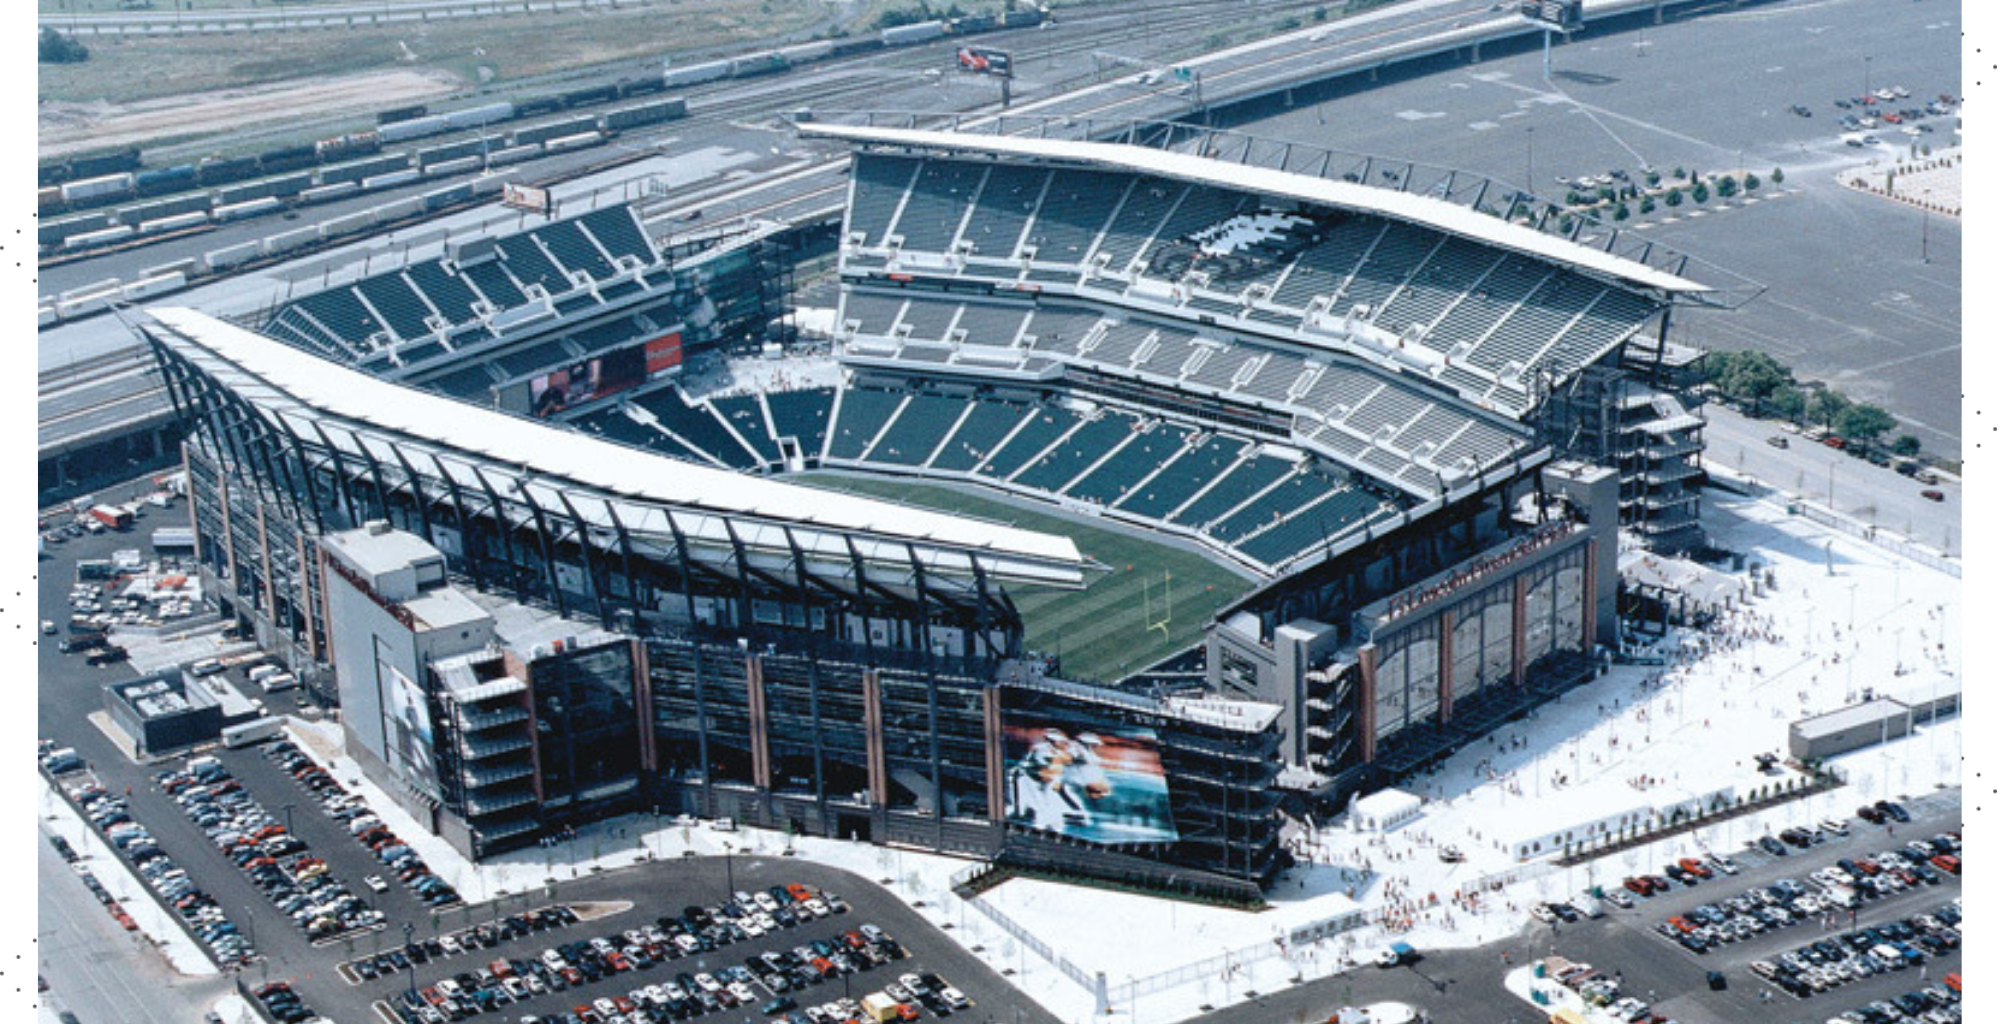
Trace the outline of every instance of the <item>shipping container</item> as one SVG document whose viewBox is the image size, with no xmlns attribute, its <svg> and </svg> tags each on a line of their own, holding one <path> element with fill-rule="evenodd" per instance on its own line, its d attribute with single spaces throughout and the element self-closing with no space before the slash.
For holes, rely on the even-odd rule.
<svg viewBox="0 0 2000 1024">
<path fill-rule="evenodd" d="M 484 195 L 498 193 L 506 183 L 517 181 L 521 173 L 517 171 L 503 171 L 494 173 L 489 173 L 473 180 L 469 184 L 474 195 Z"/>
<path fill-rule="evenodd" d="M 73 251 L 99 247 L 126 240 L 135 234 L 135 228 L 126 224 L 113 227 L 71 235 L 63 239 L 62 244 L 64 249 Z"/>
<path fill-rule="evenodd" d="M 174 215 L 198 211 L 207 211 L 215 204 L 211 195 L 198 193 L 120 208 L 115 212 L 120 223 L 135 224 Z"/>
<path fill-rule="evenodd" d="M 265 197 L 273 194 L 272 187 L 269 181 L 258 181 L 218 189 L 213 194 L 214 206 L 218 208 L 222 206 Z"/>
<path fill-rule="evenodd" d="M 663 73 L 663 87 L 674 88 L 724 79 L 731 74 L 729 61 L 710 61 L 678 67 L 670 67 Z"/>
<path fill-rule="evenodd" d="M 298 194 L 299 203 L 310 204 L 328 201 L 356 193 L 361 188 L 357 183 L 349 181 L 325 185 L 307 189 Z"/>
<path fill-rule="evenodd" d="M 150 277 L 126 285 L 121 291 L 121 297 L 127 301 L 136 301 L 177 289 L 185 285 L 185 276 L 179 273 L 171 273 L 155 277 Z"/>
<path fill-rule="evenodd" d="M 37 307 L 37 326 L 40 327 L 49 325 L 57 321 L 58 315 L 56 308 L 52 305 L 46 305 Z"/>
<path fill-rule="evenodd" d="M 127 171 L 103 176 L 72 181 L 61 186 L 61 195 L 64 201 L 72 204 L 95 200 L 102 200 L 129 195 L 133 189 L 133 175 Z"/>
<path fill-rule="evenodd" d="M 884 44 L 878 35 L 833 40 L 833 57 L 843 57 L 882 49 Z"/>
<path fill-rule="evenodd" d="M 474 107 L 448 111 L 443 114 L 448 127 L 452 129 L 460 129 L 480 126 L 511 119 L 516 116 L 515 107 L 511 102 L 502 101 Z"/>
<path fill-rule="evenodd" d="M 621 131 L 642 126 L 686 117 L 687 104 L 684 98 L 672 98 L 644 104 L 626 107 L 608 111 L 604 116 L 605 128 L 611 131 Z"/>
<path fill-rule="evenodd" d="M 194 187 L 197 182 L 196 168 L 192 165 L 181 165 L 158 170 L 140 172 L 134 178 L 135 189 L 140 196 L 148 197 L 164 195 Z"/>
<path fill-rule="evenodd" d="M 38 212 L 47 212 L 64 205 L 62 190 L 59 186 L 38 187 L 37 197 L 38 201 Z"/>
<path fill-rule="evenodd" d="M 1043 23 L 1047 16 L 1045 10 L 1035 7 L 1029 7 L 1005 12 L 1002 16 L 1002 25 L 1007 28 L 1030 27 Z"/>
<path fill-rule="evenodd" d="M 605 135 L 597 131 L 591 131 L 549 140 L 544 147 L 546 152 L 553 153 L 587 148 L 602 144 L 606 141 Z"/>
<path fill-rule="evenodd" d="M 953 33 L 959 35 L 969 35 L 992 31 L 1000 26 L 999 19 L 992 15 L 972 15 L 954 19 L 950 22 Z"/>
<path fill-rule="evenodd" d="M 531 145 L 512 146 L 489 153 L 486 162 L 489 168 L 522 161 L 536 157 L 542 152 L 542 147 L 537 144 Z"/>
<path fill-rule="evenodd" d="M 88 510 L 88 515 L 108 528 L 121 530 L 130 527 L 133 522 L 133 513 L 128 509 L 119 506 L 103 505 L 95 505 Z"/>
<path fill-rule="evenodd" d="M 421 213 L 425 210 L 422 196 L 411 196 L 382 204 L 370 210 L 371 218 L 376 225 L 387 225 Z"/>
<path fill-rule="evenodd" d="M 38 165 L 38 187 L 55 187 L 70 179 L 71 175 L 67 162 L 57 160 L 57 162 Z"/>
<path fill-rule="evenodd" d="M 269 236 L 264 241 L 264 250 L 266 254 L 275 255 L 315 243 L 319 240 L 319 232 L 317 227 L 306 227 Z"/>
<path fill-rule="evenodd" d="M 207 252 L 202 258 L 203 265 L 212 272 L 234 267 L 263 255 L 262 242 L 250 242 Z"/>
<path fill-rule="evenodd" d="M 107 307 L 120 296 L 117 289 L 59 301 L 56 308 L 59 319 L 68 319 L 88 314 Z"/>
<path fill-rule="evenodd" d="M 313 185 L 311 174 L 298 174 L 273 178 L 268 180 L 269 194 L 280 198 L 299 195 Z"/>
<path fill-rule="evenodd" d="M 895 27 L 882 30 L 880 34 L 885 45 L 893 47 L 898 46 L 912 45 L 941 38 L 946 34 L 946 25 L 941 21 L 933 20 Z"/>
<path fill-rule="evenodd" d="M 323 185 L 349 181 L 358 181 L 390 172 L 408 169 L 410 165 L 409 157 L 400 154 L 355 161 L 321 168 L 317 175 L 318 183 Z"/>
<path fill-rule="evenodd" d="M 471 183 L 463 183 L 444 188 L 433 190 L 425 193 L 420 197 L 426 210 L 438 210 L 470 198 L 474 195 Z"/>
<path fill-rule="evenodd" d="M 517 129 L 511 134 L 511 140 L 516 146 L 537 143 L 596 130 L 598 126 L 596 117 L 592 116 L 566 119 Z"/>
<path fill-rule="evenodd" d="M 504 140 L 497 138 L 477 138 L 420 149 L 415 154 L 417 164 L 427 169 L 433 164 L 458 159 L 468 156 L 476 156 L 504 144 Z"/>
<path fill-rule="evenodd" d="M 425 165 L 423 172 L 424 177 L 442 177 L 458 174 L 478 171 L 484 167 L 484 159 L 478 155 L 472 155 Z"/>
<path fill-rule="evenodd" d="M 162 234 L 162 232 L 183 232 L 189 228 L 206 228 L 208 224 L 208 212 L 204 211 L 197 214 L 175 214 L 138 222 L 138 233 L 143 234 Z"/>
<path fill-rule="evenodd" d="M 176 273 L 191 275 L 195 273 L 200 262 L 192 257 L 180 259 L 142 271 L 141 275 L 142 279 L 163 276 Z"/>
<path fill-rule="evenodd" d="M 368 177 L 361 182 L 363 188 L 369 190 L 394 187 L 422 179 L 422 171 L 411 168 L 402 169 Z"/>
<path fill-rule="evenodd" d="M 393 123 L 382 127 L 376 132 L 384 143 L 395 143 L 442 133 L 451 130 L 444 117 L 437 115 L 432 115 Z"/>
<path fill-rule="evenodd" d="M 240 748 L 277 738 L 283 734 L 283 722 L 280 718 L 268 716 L 225 727 L 221 731 L 221 739 L 225 747 Z"/>
<path fill-rule="evenodd" d="M 283 201 L 274 197 L 263 197 L 242 202 L 218 206 L 212 211 L 214 219 L 217 223 L 231 222 L 280 211 L 284 208 Z"/>
</svg>

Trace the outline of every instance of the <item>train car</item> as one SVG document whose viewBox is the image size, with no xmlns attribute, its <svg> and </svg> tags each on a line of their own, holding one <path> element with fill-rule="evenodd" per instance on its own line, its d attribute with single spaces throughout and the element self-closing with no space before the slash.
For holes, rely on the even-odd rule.
<svg viewBox="0 0 2000 1024">
<path fill-rule="evenodd" d="M 561 94 L 560 99 L 564 108 L 571 109 L 596 105 L 612 101 L 619 97 L 617 84 L 611 84 L 574 90 Z"/>
<path fill-rule="evenodd" d="M 663 88 L 676 88 L 724 79 L 731 76 L 731 61 L 719 60 L 667 68 L 662 75 Z"/>
<path fill-rule="evenodd" d="M 67 163 L 70 181 L 111 175 L 123 172 L 136 172 L 143 168 L 139 149 L 134 146 L 119 151 L 71 157 Z"/>
<path fill-rule="evenodd" d="M 406 168 L 366 177 L 361 182 L 362 188 L 368 190 L 394 187 L 413 182 L 421 178 L 422 172 L 416 169 Z"/>
<path fill-rule="evenodd" d="M 913 45 L 941 38 L 946 35 L 947 30 L 944 21 L 933 20 L 894 27 L 882 30 L 880 35 L 884 44 L 891 47 Z"/>
<path fill-rule="evenodd" d="M 69 237 L 112 226 L 111 218 L 101 214 L 87 214 L 81 216 L 37 222 L 38 244 L 45 247 L 58 246 Z"/>
<path fill-rule="evenodd" d="M 547 96 L 522 101 L 516 104 L 515 118 L 527 118 L 560 111 L 562 107 L 561 97 Z"/>
<path fill-rule="evenodd" d="M 210 217 L 207 211 L 175 214 L 139 222 L 137 226 L 140 235 L 150 235 L 210 225 Z"/>
<path fill-rule="evenodd" d="M 544 144 L 545 153 L 553 153 L 581 149 L 603 144 L 607 140 L 600 131 L 593 130 L 549 140 Z"/>
<path fill-rule="evenodd" d="M 261 242 L 250 242 L 207 252 L 202 257 L 203 266 L 211 272 L 227 269 L 257 258 L 263 254 L 263 246 Z"/>
<path fill-rule="evenodd" d="M 619 81 L 617 88 L 619 98 L 625 98 L 640 95 L 662 92 L 667 88 L 666 84 L 660 77 L 640 77 Z"/>
<path fill-rule="evenodd" d="M 821 40 L 782 48 L 776 51 L 788 64 L 793 66 L 817 62 L 827 59 L 833 55 L 833 42 L 825 40 Z"/>
<path fill-rule="evenodd" d="M 314 144 L 315 153 L 323 161 L 369 155 L 380 151 L 382 138 L 375 132 L 358 132 L 321 140 Z"/>
<path fill-rule="evenodd" d="M 494 150 L 487 155 L 486 163 L 489 168 L 515 163 L 533 158 L 541 153 L 542 147 L 538 144 L 516 145 Z"/>
<path fill-rule="evenodd" d="M 313 185 L 312 174 L 296 174 L 269 179 L 266 184 L 269 188 L 269 195 L 279 197 L 289 197 L 298 195 Z"/>
<path fill-rule="evenodd" d="M 365 159 L 321 168 L 317 176 L 317 183 L 323 185 L 351 181 L 359 181 L 366 178 L 407 169 L 411 166 L 408 157 L 402 154 Z"/>
<path fill-rule="evenodd" d="M 134 175 L 128 171 L 71 181 L 60 186 L 60 193 L 64 202 L 72 206 L 84 204 L 101 205 L 134 194 Z"/>
<path fill-rule="evenodd" d="M 283 202 L 276 197 L 267 196 L 218 206 L 211 213 L 217 223 L 226 223 L 277 212 L 284 208 Z"/>
<path fill-rule="evenodd" d="M 470 182 L 453 185 L 423 193 L 420 197 L 425 211 L 433 211 L 445 208 L 471 198 L 474 194 L 473 187 Z"/>
<path fill-rule="evenodd" d="M 775 51 L 765 51 L 734 58 L 728 61 L 730 78 L 747 78 L 782 72 L 789 69 L 790 65 L 782 55 Z"/>
<path fill-rule="evenodd" d="M 253 177 L 260 172 L 260 164 L 258 158 L 254 156 L 230 158 L 207 158 L 197 164 L 197 180 L 200 185 L 207 187 L 238 182 Z"/>
<path fill-rule="evenodd" d="M 425 177 L 439 177 L 477 171 L 483 168 L 484 160 L 481 155 L 475 154 L 454 159 L 425 164 L 421 171 Z"/>
<path fill-rule="evenodd" d="M 514 145 L 534 144 L 596 130 L 598 123 L 595 115 L 561 120 L 517 129 L 511 133 L 511 140 Z"/>
<path fill-rule="evenodd" d="M 614 132 L 686 117 L 687 105 L 684 98 L 675 97 L 663 100 L 611 110 L 604 114 L 605 129 Z"/>
<path fill-rule="evenodd" d="M 427 171 L 435 164 L 457 160 L 470 156 L 476 157 L 502 144 L 504 140 L 476 138 L 420 149 L 415 152 L 416 163 Z"/>
<path fill-rule="evenodd" d="M 506 101 L 502 101 L 469 108 L 448 111 L 443 114 L 447 127 L 453 130 L 476 127 L 512 119 L 518 115 L 514 104 Z"/>
<path fill-rule="evenodd" d="M 428 107 L 422 103 L 380 111 L 376 114 L 377 125 L 380 126 L 422 118 L 428 114 Z"/>
<path fill-rule="evenodd" d="M 197 171 L 194 165 L 179 165 L 169 168 L 138 172 L 134 177 L 135 189 L 138 195 L 145 197 L 165 195 L 195 187 L 197 183 Z"/>
<path fill-rule="evenodd" d="M 314 146 L 300 145 L 267 150 L 258 157 L 262 171 L 267 174 L 275 174 L 314 166 L 321 161 Z"/>
<path fill-rule="evenodd" d="M 384 143 L 395 143 L 440 134 L 450 130 L 445 118 L 439 115 L 430 115 L 392 123 L 378 128 L 377 133 Z"/>
<path fill-rule="evenodd" d="M 361 189 L 357 181 L 344 181 L 309 188 L 300 192 L 297 198 L 300 203 L 309 204 L 329 201 L 357 193 Z"/>
<path fill-rule="evenodd" d="M 46 188 L 59 186 L 72 177 L 68 163 L 64 161 L 57 161 L 38 165 L 38 188 Z"/>
<path fill-rule="evenodd" d="M 77 251 L 109 245 L 134 237 L 137 229 L 128 225 L 120 225 L 72 235 L 62 240 L 62 248 L 69 251 Z"/>
<path fill-rule="evenodd" d="M 284 203 L 275 196 L 265 196 L 254 200 L 246 200 L 214 208 L 214 216 L 217 224 L 227 224 L 233 220 L 247 220 L 253 216 L 262 216 L 284 210 Z"/>
<path fill-rule="evenodd" d="M 832 56 L 837 58 L 884 49 L 883 39 L 875 35 L 833 40 Z"/>
<path fill-rule="evenodd" d="M 37 202 L 38 213 L 45 214 L 60 210 L 65 204 L 62 194 L 62 189 L 58 184 L 37 188 Z"/>
<path fill-rule="evenodd" d="M 425 206 L 422 196 L 412 196 L 394 200 L 375 207 L 369 211 L 372 223 L 379 226 L 388 225 L 424 212 Z"/>
<path fill-rule="evenodd" d="M 953 35 L 969 35 L 993 31 L 1001 25 L 999 19 L 992 15 L 973 15 L 951 19 L 949 23 Z"/>
<path fill-rule="evenodd" d="M 1048 14 L 1046 8 L 1034 6 L 1004 12 L 1000 19 L 1003 28 L 1013 28 L 1030 27 L 1041 24 L 1047 20 Z"/>
</svg>

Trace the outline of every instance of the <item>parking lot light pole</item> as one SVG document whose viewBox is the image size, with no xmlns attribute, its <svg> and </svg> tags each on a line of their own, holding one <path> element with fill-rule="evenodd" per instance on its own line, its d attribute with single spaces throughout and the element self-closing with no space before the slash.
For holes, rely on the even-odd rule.
<svg viewBox="0 0 2000 1024">
<path fill-rule="evenodd" d="M 408 955 L 412 947 L 412 938 L 415 927 L 412 922 L 405 922 L 402 926 L 405 937 L 405 957 L 407 965 L 408 988 L 407 997 L 412 1000 L 416 999 L 415 976 L 415 960 Z"/>
<path fill-rule="evenodd" d="M 293 827 L 293 811 L 296 804 L 290 803 L 284 803 L 279 806 L 285 817 L 286 833 L 295 835 L 295 831 Z"/>
</svg>

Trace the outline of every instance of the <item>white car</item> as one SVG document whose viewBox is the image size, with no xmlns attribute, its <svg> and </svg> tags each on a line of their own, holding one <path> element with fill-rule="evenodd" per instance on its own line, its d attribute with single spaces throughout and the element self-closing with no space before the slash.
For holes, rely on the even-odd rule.
<svg viewBox="0 0 2000 1024">
<path fill-rule="evenodd" d="M 766 913 L 775 913 L 779 906 L 775 898 L 769 892 L 759 892 L 754 894 L 753 899 L 755 906 Z"/>
<path fill-rule="evenodd" d="M 713 994 L 721 991 L 723 987 L 711 974 L 705 973 L 696 974 L 694 979 L 697 985 L 705 992 Z"/>
<path fill-rule="evenodd" d="M 963 1010 L 971 1005 L 969 999 L 959 990 L 954 987 L 945 986 L 939 994 L 946 1004 L 954 1010 Z"/>
<path fill-rule="evenodd" d="M 364 878 L 364 882 L 368 888 L 377 893 L 383 893 L 388 891 L 389 887 L 385 880 L 380 875 L 371 875 Z"/>
</svg>

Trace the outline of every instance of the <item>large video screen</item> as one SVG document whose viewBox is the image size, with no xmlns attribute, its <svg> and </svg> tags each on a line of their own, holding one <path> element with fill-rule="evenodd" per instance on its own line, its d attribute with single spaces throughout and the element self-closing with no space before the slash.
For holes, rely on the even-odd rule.
<svg viewBox="0 0 2000 1024">
<path fill-rule="evenodd" d="M 547 416 L 577 405 L 634 387 L 646 380 L 646 360 L 642 346 L 633 346 L 604 353 L 597 357 L 568 365 L 530 379 L 530 397 L 532 410 L 536 416 Z"/>
<path fill-rule="evenodd" d="M 1154 730 L 1124 725 L 1010 712 L 1003 724 L 1005 760 L 1005 808 L 1008 822 L 1100 844 L 1171 843 L 1179 838 L 1172 820 L 1167 782 Z"/>
</svg>

